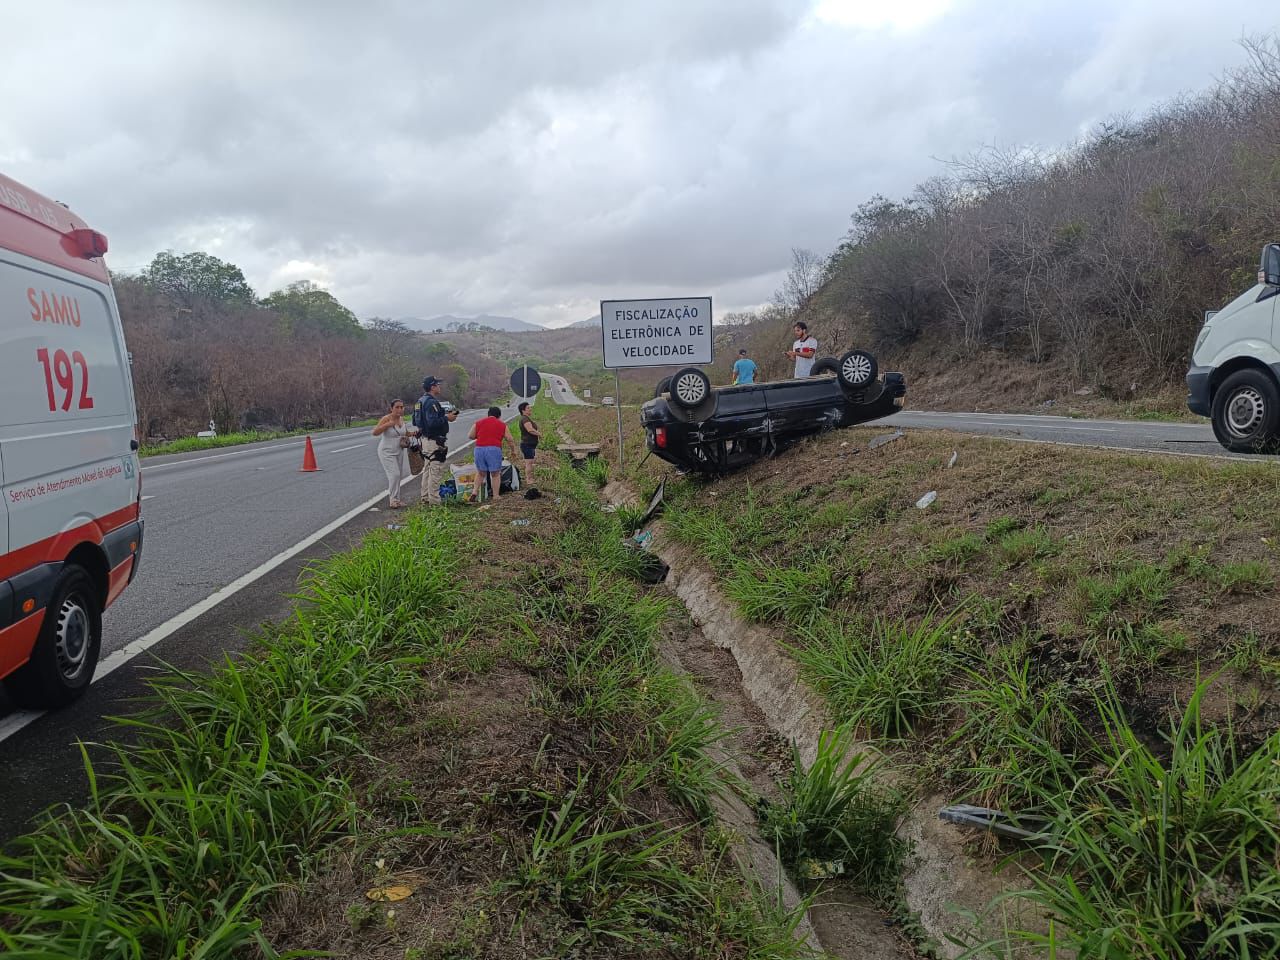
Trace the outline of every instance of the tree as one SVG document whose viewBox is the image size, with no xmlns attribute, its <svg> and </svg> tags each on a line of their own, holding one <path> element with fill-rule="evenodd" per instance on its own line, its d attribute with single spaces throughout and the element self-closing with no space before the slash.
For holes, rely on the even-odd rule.
<svg viewBox="0 0 1280 960">
<path fill-rule="evenodd" d="M 792 248 L 792 261 L 782 288 L 774 294 L 774 303 L 793 314 L 798 312 L 808 303 L 821 287 L 824 278 L 825 266 L 823 258 L 810 250 L 801 248 Z"/>
<path fill-rule="evenodd" d="M 273 292 L 263 301 L 263 305 L 275 312 L 284 322 L 287 332 L 294 334 L 309 334 L 324 337 L 340 337 L 359 338 L 365 334 L 354 314 L 329 293 L 310 280 L 301 280 L 290 284 L 282 290 Z"/>
<path fill-rule="evenodd" d="M 190 308 L 199 300 L 219 304 L 247 305 L 254 302 L 255 295 L 239 267 L 206 253 L 198 252 L 176 255 L 170 250 L 158 254 L 140 275 L 141 280 L 150 287 L 162 293 L 175 303 Z"/>
</svg>

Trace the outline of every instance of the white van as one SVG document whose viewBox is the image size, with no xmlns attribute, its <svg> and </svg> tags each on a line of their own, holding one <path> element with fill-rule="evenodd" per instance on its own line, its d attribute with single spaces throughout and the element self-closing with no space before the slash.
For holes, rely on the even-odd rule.
<svg viewBox="0 0 1280 960">
<path fill-rule="evenodd" d="M 105 264 L 106 239 L 60 205 L 0 174 L 0 526 L 0 674 L 10 698 L 20 706 L 45 707 L 66 704 L 82 694 L 92 680 L 100 649 L 102 613 L 136 576 L 142 543 L 141 491 L 132 385 L 120 319 Z"/>
<path fill-rule="evenodd" d="M 1216 312 L 1209 313 L 1195 343 L 1187 376 L 1188 406 L 1192 412 L 1210 417 L 1215 435 L 1224 448 L 1239 452 L 1275 452 L 1280 445 L 1280 316 L 1276 306 L 1280 299 L 1280 244 L 1270 243 L 1263 248 L 1257 284 Z"/>
</svg>

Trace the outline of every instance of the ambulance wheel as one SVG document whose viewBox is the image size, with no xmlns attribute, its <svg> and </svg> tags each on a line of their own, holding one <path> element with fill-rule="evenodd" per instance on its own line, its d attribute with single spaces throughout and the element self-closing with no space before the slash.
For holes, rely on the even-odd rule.
<svg viewBox="0 0 1280 960">
<path fill-rule="evenodd" d="M 1250 453 L 1272 452 L 1280 426 L 1280 393 L 1270 375 L 1258 369 L 1242 369 L 1228 376 L 1214 394 L 1211 415 L 1213 430 L 1222 446 L 1235 452 Z"/>
<path fill-rule="evenodd" d="M 18 706 L 51 708 L 67 705 L 82 695 L 91 682 L 98 660 L 101 638 L 101 602 L 98 589 L 87 571 L 75 564 L 66 564 L 57 578 L 29 661 L 3 681 L 8 695 Z"/>
<path fill-rule="evenodd" d="M 688 410 L 696 409 L 707 400 L 711 393 L 711 382 L 706 373 L 697 367 L 689 367 L 678 371 L 671 377 L 670 388 L 671 397 L 676 404 Z"/>
</svg>

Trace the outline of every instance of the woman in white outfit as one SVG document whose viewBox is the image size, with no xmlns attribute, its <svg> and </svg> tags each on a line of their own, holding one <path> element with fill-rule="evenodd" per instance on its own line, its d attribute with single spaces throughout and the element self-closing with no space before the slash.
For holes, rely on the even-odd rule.
<svg viewBox="0 0 1280 960">
<path fill-rule="evenodd" d="M 407 457 L 406 450 L 401 443 L 402 439 L 416 432 L 415 428 L 408 426 L 403 422 L 404 404 L 402 400 L 393 400 L 390 406 L 390 412 L 382 417 L 372 431 L 373 435 L 379 437 L 378 456 L 388 479 L 389 507 L 400 508 L 405 505 L 399 498 L 401 484 L 407 473 Z"/>
</svg>

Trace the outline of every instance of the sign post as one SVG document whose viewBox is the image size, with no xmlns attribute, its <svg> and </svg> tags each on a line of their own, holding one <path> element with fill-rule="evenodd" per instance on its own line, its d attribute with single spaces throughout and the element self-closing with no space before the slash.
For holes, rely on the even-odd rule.
<svg viewBox="0 0 1280 960">
<path fill-rule="evenodd" d="M 542 386 L 541 376 L 536 369 L 526 364 L 515 370 L 512 374 L 510 381 L 511 391 L 522 399 L 527 399 L 538 394 Z"/>
<path fill-rule="evenodd" d="M 712 302 L 710 297 L 601 301 L 601 320 L 604 366 L 615 371 L 615 402 L 617 406 L 619 467 L 624 466 L 621 394 L 619 370 L 623 368 L 709 364 L 713 360 Z"/>
</svg>

